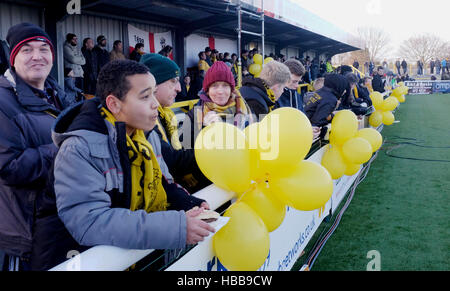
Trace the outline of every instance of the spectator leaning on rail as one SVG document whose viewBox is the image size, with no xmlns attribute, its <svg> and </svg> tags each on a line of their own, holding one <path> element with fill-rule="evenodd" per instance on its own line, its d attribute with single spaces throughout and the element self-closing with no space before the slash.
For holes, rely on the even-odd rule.
<svg viewBox="0 0 450 291">
<path fill-rule="evenodd" d="M 305 112 L 313 127 L 323 127 L 332 121 L 334 116 L 333 112 L 339 107 L 341 98 L 344 97 L 349 87 L 348 81 L 344 76 L 337 74 L 326 74 L 324 82 L 324 87 L 315 92 L 314 96 L 308 100 L 308 101 L 305 105 Z"/>
<path fill-rule="evenodd" d="M 185 142 L 190 141 L 193 148 L 196 137 L 203 128 L 215 122 L 223 121 L 231 123 L 242 130 L 253 122 L 250 110 L 244 99 L 240 95 L 239 91 L 235 89 L 235 82 L 234 77 L 230 69 L 224 62 L 216 61 L 206 74 L 203 84 L 203 89 L 199 94 L 200 100 L 193 109 L 188 112 L 184 122 L 182 130 L 182 135 Z"/>
<path fill-rule="evenodd" d="M 128 249 L 174 249 L 199 242 L 213 230 L 209 225 L 193 217 L 200 211 L 184 211 L 201 204 L 202 200 L 189 196 L 185 191 L 179 191 L 170 185 L 170 176 L 164 164 L 160 164 L 157 159 L 158 153 L 146 139 L 144 131 L 151 131 L 157 122 L 158 112 L 158 102 L 154 96 L 156 84 L 154 78 L 143 64 L 128 60 L 119 60 L 108 63 L 99 74 L 97 88 L 97 97 L 76 106 L 58 118 L 53 130 L 53 140 L 60 148 L 56 158 L 54 170 L 56 199 L 59 216 L 75 240 L 83 246 L 110 245 Z"/>
<path fill-rule="evenodd" d="M 0 266 L 12 270 L 38 269 L 43 256 L 50 246 L 41 244 L 42 237 L 54 235 L 53 230 L 46 227 L 49 221 L 58 217 L 52 205 L 46 210 L 46 193 L 52 185 L 47 184 L 52 162 L 56 154 L 57 150 L 51 139 L 51 127 L 60 111 L 66 104 L 64 91 L 49 74 L 55 57 L 54 48 L 47 34 L 38 26 L 28 23 L 21 23 L 10 28 L 6 38 L 11 49 L 10 60 L 11 67 L 0 79 L 0 230 L 0 250 L 6 252 L 6 263 L 0 262 Z"/>
<path fill-rule="evenodd" d="M 206 179 L 199 169 L 195 159 L 193 147 L 183 147 L 179 139 L 178 124 L 175 114 L 170 108 L 173 104 L 177 95 L 181 90 L 179 78 L 180 74 L 180 70 L 177 64 L 171 60 L 158 54 L 146 54 L 141 58 L 141 63 L 145 64 L 156 79 L 157 90 L 155 96 L 159 103 L 157 125 L 148 138 L 154 147 L 161 147 L 162 155 L 168 167 L 170 172 L 174 177 L 176 182 L 180 184 L 187 189 L 191 194 L 210 184 L 210 181 Z"/>
<path fill-rule="evenodd" d="M 302 79 L 302 78 L 305 73 L 305 68 L 300 61 L 294 59 L 290 59 L 283 63 L 290 69 L 291 77 L 289 82 L 284 90 L 283 94 L 279 98 L 276 103 L 278 108 L 285 107 L 289 107 L 296 108 L 304 113 L 302 96 L 298 92 L 299 83 Z"/>
<path fill-rule="evenodd" d="M 288 67 L 282 63 L 275 61 L 273 61 L 266 64 L 262 70 L 259 78 L 252 78 L 248 77 L 243 80 L 243 87 L 239 89 L 241 94 L 245 99 L 250 108 L 251 112 L 256 115 L 256 117 L 259 121 L 265 115 L 269 113 L 276 108 L 276 102 L 280 97 L 291 78 L 291 74 Z"/>
<path fill-rule="evenodd" d="M 82 67 L 86 62 L 85 58 L 81 51 L 77 46 L 78 37 L 74 34 L 70 33 L 66 35 L 66 41 L 64 44 L 64 68 L 73 70 L 73 76 L 75 79 L 75 86 L 80 89 L 83 89 L 83 81 L 84 73 Z"/>
</svg>

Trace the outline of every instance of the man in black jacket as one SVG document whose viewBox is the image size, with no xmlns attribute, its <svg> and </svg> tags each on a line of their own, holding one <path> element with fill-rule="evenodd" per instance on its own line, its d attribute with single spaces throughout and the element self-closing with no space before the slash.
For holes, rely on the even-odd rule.
<svg viewBox="0 0 450 291">
<path fill-rule="evenodd" d="M 373 90 L 378 92 L 383 93 L 385 92 L 385 84 L 382 78 L 384 75 L 384 71 L 383 67 L 379 66 L 376 73 L 373 78 L 372 83 Z"/>
<path fill-rule="evenodd" d="M 404 74 L 407 74 L 407 67 L 408 65 L 405 59 L 404 58 L 401 64 Z"/>
<path fill-rule="evenodd" d="M 85 58 L 86 62 L 82 67 L 84 72 L 84 93 L 88 94 L 95 95 L 96 91 L 96 83 L 98 72 L 97 55 L 93 52 L 94 44 L 92 38 L 85 38 L 83 41 L 83 46 L 81 50 Z"/>
<path fill-rule="evenodd" d="M 349 84 L 346 78 L 339 74 L 328 74 L 325 76 L 324 87 L 315 92 L 313 97 L 311 97 L 305 105 L 305 112 L 313 127 L 321 127 L 325 126 L 332 121 L 334 115 L 333 113 L 340 104 L 340 100 L 347 92 L 349 88 Z"/>
<path fill-rule="evenodd" d="M 47 34 L 38 26 L 28 23 L 21 23 L 10 28 L 7 35 L 7 40 L 11 49 L 10 60 L 11 68 L 0 79 L 0 230 L 0 249 L 6 252 L 5 262 L 0 262 L 0 268 L 7 270 L 30 270 L 41 269 L 43 261 L 42 254 L 57 247 L 39 244 L 42 237 L 57 236 L 64 228 L 58 230 L 48 226 L 50 221 L 58 220 L 55 205 L 44 211 L 43 206 L 46 200 L 46 194 L 52 185 L 48 183 L 49 175 L 57 149 L 51 138 L 51 127 L 60 111 L 65 108 L 65 93 L 49 75 L 54 61 L 54 47 Z"/>
<path fill-rule="evenodd" d="M 97 62 L 97 70 L 99 73 L 103 66 L 109 62 L 110 58 L 109 52 L 107 50 L 107 41 L 105 37 L 106 36 L 101 35 L 97 37 L 97 44 L 94 48 L 93 50 L 96 56 Z"/>
</svg>

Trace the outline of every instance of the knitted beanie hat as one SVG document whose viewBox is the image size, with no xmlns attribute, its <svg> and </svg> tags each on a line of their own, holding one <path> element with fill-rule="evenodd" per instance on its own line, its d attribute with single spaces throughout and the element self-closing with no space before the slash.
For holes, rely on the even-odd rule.
<svg viewBox="0 0 450 291">
<path fill-rule="evenodd" d="M 145 54 L 141 57 L 140 62 L 147 66 L 154 77 L 157 85 L 161 84 L 168 80 L 178 77 L 180 77 L 180 69 L 177 64 L 170 59 L 166 57 L 159 54 L 152 53 L 148 54 Z"/>
<path fill-rule="evenodd" d="M 11 53 L 10 54 L 10 62 L 11 66 L 15 66 L 14 65 L 15 58 L 23 45 L 31 41 L 42 41 L 46 43 L 50 46 L 53 55 L 53 59 L 55 59 L 54 47 L 47 33 L 38 26 L 34 24 L 28 23 L 21 23 L 11 27 L 8 31 L 6 39 L 9 45 Z"/>
<path fill-rule="evenodd" d="M 231 87 L 231 92 L 234 92 L 235 88 L 235 80 L 233 75 L 230 69 L 224 62 L 220 61 L 216 61 L 207 72 L 204 78 L 203 85 L 203 91 L 206 93 L 211 85 L 216 82 L 220 82 L 220 81 L 228 83 Z"/>
</svg>

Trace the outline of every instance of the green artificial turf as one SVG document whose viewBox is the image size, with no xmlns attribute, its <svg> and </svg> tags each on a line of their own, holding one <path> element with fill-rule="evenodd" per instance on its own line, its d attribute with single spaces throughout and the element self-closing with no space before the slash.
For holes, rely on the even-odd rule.
<svg viewBox="0 0 450 291">
<path fill-rule="evenodd" d="M 396 270 L 450 270 L 450 213 L 449 209 L 450 199 L 450 94 L 444 95 L 425 95 L 407 96 L 406 103 L 402 104 L 395 113 L 396 119 L 401 122 L 385 127 L 382 133 L 385 143 L 374 161 L 366 178 L 357 189 L 351 204 L 345 213 L 337 229 L 328 241 L 313 265 L 312 271 L 329 270 L 356 270 L 365 271 L 373 257 L 367 258 L 368 251 L 374 250 L 380 253 L 381 271 Z M 301 267 L 312 246 L 306 248 L 306 255 L 300 258 L 294 269 Z M 407 158 L 439 161 L 423 161 L 394 158 L 386 154 Z M 324 223 L 316 234 L 316 238 L 321 231 L 331 225 Z M 428 147 L 418 147 L 405 143 L 413 143 Z"/>
</svg>

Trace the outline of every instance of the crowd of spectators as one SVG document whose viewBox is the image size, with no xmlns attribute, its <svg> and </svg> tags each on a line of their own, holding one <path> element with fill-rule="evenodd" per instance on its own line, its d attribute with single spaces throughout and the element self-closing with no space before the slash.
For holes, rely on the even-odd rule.
<svg viewBox="0 0 450 291">
<path fill-rule="evenodd" d="M 212 183 L 198 168 L 193 149 L 195 137 L 202 128 L 218 121 L 228 122 L 242 129 L 280 107 L 291 107 L 303 112 L 312 122 L 314 138 L 323 138 L 336 112 L 343 109 L 351 110 L 361 118 L 372 105 L 369 96 L 380 79 L 359 79 L 348 65 L 334 70 L 329 62 L 324 63 L 315 58 L 298 59 L 272 55 L 274 60 L 265 64 L 257 77 L 247 72 L 258 50 L 242 51 L 242 87 L 237 89 L 237 56 L 207 48 L 200 53 L 195 75 L 180 76 L 180 67 L 169 58 L 173 48 L 167 47 L 158 53 L 143 54 L 142 45 L 138 44 L 126 60 L 121 41 L 115 41 L 111 51 L 106 51 L 107 39 L 103 36 L 97 37 L 95 47 L 92 38 L 83 39 L 83 48 L 77 49 L 78 37 L 68 33 L 64 47 L 64 62 L 66 81 L 72 85 L 70 92 L 64 91 L 50 75 L 55 58 L 54 47 L 45 31 L 33 24 L 22 23 L 9 28 L 7 39 L 11 52 L 10 67 L 0 79 L 0 231 L 0 267 L 4 270 L 46 270 L 65 260 L 69 251 L 82 251 L 94 245 L 110 245 L 128 249 L 177 249 L 200 242 L 215 229 L 195 217 L 209 206 L 208 202 L 190 195 Z M 178 126 L 175 113 L 170 108 L 181 93 L 198 100 L 196 106 L 188 112 L 182 127 Z M 312 83 L 313 92 L 305 92 L 299 89 L 301 83 Z M 95 98 L 84 100 L 80 94 L 95 94 Z"/>
</svg>

